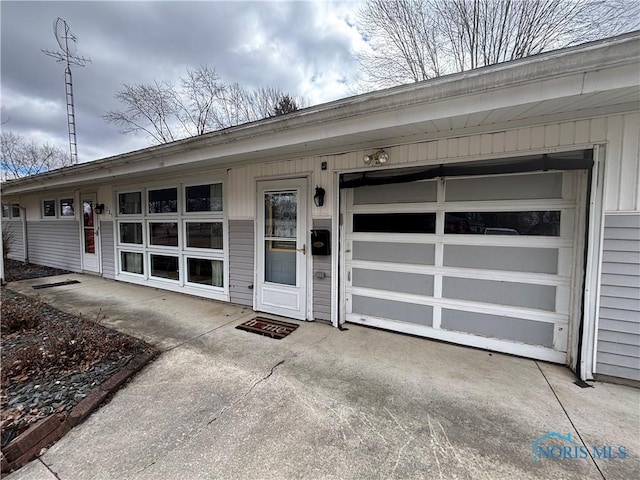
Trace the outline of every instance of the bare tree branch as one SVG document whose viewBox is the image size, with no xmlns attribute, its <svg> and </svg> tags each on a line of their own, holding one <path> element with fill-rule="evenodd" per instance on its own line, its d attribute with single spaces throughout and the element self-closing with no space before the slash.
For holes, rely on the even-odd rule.
<svg viewBox="0 0 640 480">
<path fill-rule="evenodd" d="M 640 3 L 636 0 L 368 0 L 358 17 L 361 30 L 368 41 L 369 49 L 356 55 L 359 59 L 363 76 L 362 83 L 365 88 L 377 88 L 425 80 L 436 76 L 498 63 L 629 31 L 640 27 Z"/>
<path fill-rule="evenodd" d="M 33 175 L 66 166 L 71 165 L 71 159 L 69 153 L 57 147 L 52 146 L 48 144 L 39 144 L 34 141 L 29 141 L 21 136 L 9 131 L 3 131 L 0 137 L 0 179 L 7 180 Z"/>
<path fill-rule="evenodd" d="M 123 84 L 121 90 L 114 95 L 121 105 L 123 109 L 108 112 L 102 117 L 108 122 L 118 125 L 122 134 L 143 134 L 156 144 L 165 143 L 189 136 L 201 135 L 210 131 L 250 122 L 271 116 L 279 102 L 286 97 L 294 101 L 295 107 L 304 106 L 304 100 L 292 96 L 272 87 L 264 87 L 254 90 L 247 90 L 238 83 L 224 84 L 213 68 L 206 66 L 198 66 L 192 70 L 188 69 L 186 75 L 182 77 L 179 86 L 156 81 L 152 84 Z"/>
</svg>

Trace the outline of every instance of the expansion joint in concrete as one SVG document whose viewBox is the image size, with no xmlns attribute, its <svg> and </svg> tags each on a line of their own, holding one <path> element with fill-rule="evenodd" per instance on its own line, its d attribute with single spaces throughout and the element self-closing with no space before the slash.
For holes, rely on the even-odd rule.
<svg viewBox="0 0 640 480">
<path fill-rule="evenodd" d="M 61 477 L 53 470 L 52 470 L 48 464 L 44 462 L 40 456 L 39 457 L 38 455 L 37 460 L 41 462 L 44 467 L 58 480 L 61 480 Z"/>
<path fill-rule="evenodd" d="M 215 327 L 200 334 L 171 347 L 170 347 L 162 352 L 168 352 L 185 345 L 191 342 L 209 334 L 215 331 L 233 323 L 244 320 L 245 317 L 239 318 L 241 319 L 235 318 L 228 322 L 221 325 Z M 248 317 L 253 315 L 253 313 L 245 315 Z"/>
<path fill-rule="evenodd" d="M 544 372 L 537 361 L 534 361 L 536 365 L 546 382 L 548 386 L 553 394 L 568 420 L 581 442 L 583 446 L 587 446 L 580 433 L 580 432 L 570 416 Z M 599 473 L 603 480 L 606 480 L 606 478 L 589 449 L 587 449 L 590 457 L 595 467 Z"/>
</svg>

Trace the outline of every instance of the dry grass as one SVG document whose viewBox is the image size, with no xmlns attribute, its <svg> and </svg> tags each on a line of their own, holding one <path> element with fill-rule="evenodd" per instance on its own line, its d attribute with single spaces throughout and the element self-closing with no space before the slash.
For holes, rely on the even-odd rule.
<svg viewBox="0 0 640 480">
<path fill-rule="evenodd" d="M 0 393 L 3 440 L 5 430 L 10 429 L 15 435 L 27 428 L 29 423 L 39 418 L 38 414 L 22 415 L 24 408 L 18 405 L 8 409 L 11 392 L 30 382 L 38 382 L 67 377 L 71 374 L 89 371 L 93 366 L 107 362 L 120 362 L 150 348 L 143 342 L 100 325 L 100 317 L 92 321 L 56 310 L 38 299 L 24 296 L 3 288 L 2 293 L 0 326 L 1 344 L 1 370 Z"/>
</svg>

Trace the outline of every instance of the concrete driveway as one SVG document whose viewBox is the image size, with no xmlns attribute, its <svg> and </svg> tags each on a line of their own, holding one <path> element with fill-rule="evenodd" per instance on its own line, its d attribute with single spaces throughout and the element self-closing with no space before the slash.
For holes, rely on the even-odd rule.
<svg viewBox="0 0 640 480">
<path fill-rule="evenodd" d="M 564 367 L 351 325 L 346 332 L 318 323 L 304 323 L 286 339 L 276 340 L 233 328 L 254 315 L 250 309 L 76 274 L 14 283 L 9 288 L 31 295 L 39 295 L 57 308 L 93 318 L 101 311 L 105 324 L 149 341 L 164 350 L 162 354 L 109 402 L 40 457 L 7 478 L 12 479 L 172 479 L 227 478 L 234 479 L 321 478 L 564 479 L 635 478 L 640 468 L 640 390 L 601 382 L 593 388 L 579 389 L 571 372 Z M 551 432 L 571 436 L 577 458 L 544 458 L 534 461 L 534 440 Z M 625 448 L 626 458 L 591 458 L 593 446 L 601 447 Z M 30 285 L 68 279 L 80 279 L 78 284 L 36 291 Z M 567 442 L 559 442 L 555 451 L 560 455 Z"/>
</svg>

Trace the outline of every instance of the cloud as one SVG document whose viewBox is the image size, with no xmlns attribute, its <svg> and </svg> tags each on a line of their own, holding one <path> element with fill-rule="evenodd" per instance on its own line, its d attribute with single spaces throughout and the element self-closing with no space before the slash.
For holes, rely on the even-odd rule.
<svg viewBox="0 0 640 480">
<path fill-rule="evenodd" d="M 67 136 L 64 78 L 64 66 L 43 54 L 41 49 L 58 50 L 52 27 L 57 16 L 65 19 L 78 40 L 77 54 L 92 60 L 85 68 L 72 67 L 80 162 L 133 150 L 149 145 L 145 138 L 120 135 L 116 127 L 105 122 L 101 115 L 118 107 L 114 95 L 123 83 L 147 83 L 154 80 L 178 82 L 188 68 L 204 64 L 214 67 L 223 81 L 239 83 L 248 88 L 272 86 L 296 95 L 304 95 L 313 105 L 349 95 L 349 86 L 357 77 L 357 64 L 351 54 L 364 44 L 354 20 L 359 3 L 315 1 L 224 2 L 1 2 L 2 119 L 11 118 L 3 127 L 25 136 L 29 132 L 53 144 L 66 144 Z"/>
</svg>

